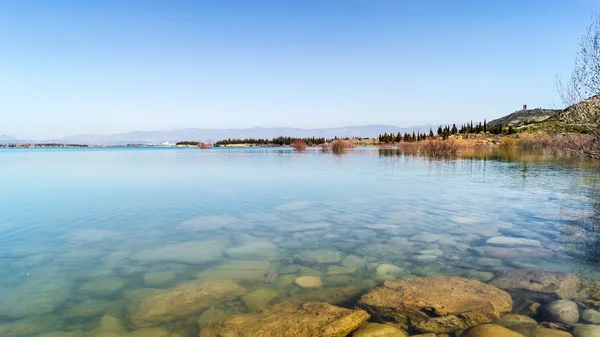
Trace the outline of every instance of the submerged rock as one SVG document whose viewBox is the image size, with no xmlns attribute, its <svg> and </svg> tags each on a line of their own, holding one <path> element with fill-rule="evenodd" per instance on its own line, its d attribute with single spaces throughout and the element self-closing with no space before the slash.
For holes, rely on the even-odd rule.
<svg viewBox="0 0 600 337">
<path fill-rule="evenodd" d="M 267 261 L 250 261 L 233 261 L 216 266 L 196 273 L 195 276 L 200 279 L 215 279 L 239 281 L 259 282 L 263 282 L 266 274 L 270 267 L 270 263 Z"/>
<path fill-rule="evenodd" d="M 328 275 L 344 275 L 351 274 L 356 272 L 356 268 L 354 267 L 350 267 L 334 265 L 330 265 L 332 266 L 329 266 L 325 274 Z"/>
<path fill-rule="evenodd" d="M 521 297 L 544 304 L 561 299 L 569 299 L 574 297 L 579 289 L 581 281 L 575 274 L 571 274 L 554 272 L 533 270 L 512 270 L 498 275 L 488 284 L 505 290 L 515 297 Z"/>
<path fill-rule="evenodd" d="M 56 331 L 62 327 L 62 321 L 57 316 L 49 315 L 45 316 L 28 318 L 4 324 L 0 324 L 0 336 L 5 337 L 12 337 L 35 336 L 50 331 Z"/>
<path fill-rule="evenodd" d="M 238 219 L 230 216 L 203 216 L 184 221 L 179 225 L 187 229 L 202 231 L 210 231 L 217 230 L 230 225 L 234 224 Z"/>
<path fill-rule="evenodd" d="M 22 318 L 32 316 L 36 316 L 51 313 L 66 301 L 69 297 L 71 292 L 72 284 L 62 277 L 53 274 L 49 275 L 42 274 L 29 277 L 24 281 L 13 287 L 0 287 L 0 316 L 5 316 L 13 318 Z"/>
<path fill-rule="evenodd" d="M 294 259 L 297 263 L 305 265 L 335 264 L 339 263 L 341 260 L 341 256 L 340 252 L 335 251 L 321 250 L 314 250 L 310 251 L 306 251 L 299 254 L 294 255 Z"/>
<path fill-rule="evenodd" d="M 116 294 L 120 292 L 125 285 L 125 283 L 119 279 L 107 277 L 108 278 L 104 278 L 96 279 L 91 282 L 84 284 L 81 288 L 81 292 L 84 294 L 94 298 L 102 298 L 111 296 Z"/>
<path fill-rule="evenodd" d="M 283 302 L 272 306 L 255 313 L 234 316 L 215 324 L 208 328 L 201 331 L 198 337 L 245 336 L 251 337 L 302 336 L 344 337 L 357 328 L 370 317 L 364 310 L 354 310 L 337 307 L 326 303 L 317 302 L 309 303 Z"/>
<path fill-rule="evenodd" d="M 377 266 L 375 276 L 374 278 L 379 281 L 387 280 L 390 281 L 396 280 L 399 277 L 410 275 L 405 270 L 397 266 L 389 264 L 381 264 Z"/>
<path fill-rule="evenodd" d="M 542 306 L 540 309 L 540 314 L 546 321 L 553 322 L 557 322 L 567 324 L 572 324 L 576 323 L 579 319 L 579 312 L 577 304 L 575 302 L 568 300 L 557 300 L 559 301 L 552 302 Z"/>
<path fill-rule="evenodd" d="M 267 288 L 261 288 L 245 295 L 240 298 L 250 313 L 264 308 L 279 295 L 280 292 L 278 290 Z"/>
<path fill-rule="evenodd" d="M 597 311 L 592 309 L 587 309 L 582 312 L 581 317 L 582 321 L 586 323 L 593 324 L 600 324 L 600 312 Z"/>
<path fill-rule="evenodd" d="M 491 238 L 486 241 L 486 244 L 493 246 L 512 247 L 516 246 L 521 247 L 532 247 L 536 248 L 538 247 L 542 247 L 540 241 L 536 240 L 522 238 L 503 236 L 497 236 Z"/>
<path fill-rule="evenodd" d="M 147 273 L 143 275 L 143 279 L 145 284 L 150 287 L 161 287 L 169 284 L 175 281 L 176 277 L 176 273 L 171 270 L 164 270 L 162 271 L 152 271 Z"/>
<path fill-rule="evenodd" d="M 575 337 L 596 337 L 600 336 L 600 325 L 585 325 L 581 324 L 576 326 L 573 332 L 574 336 Z"/>
<path fill-rule="evenodd" d="M 396 328 L 390 325 L 375 323 L 369 323 L 367 322 L 362 325 L 356 330 L 353 332 L 352 337 L 408 337 L 409 335 L 408 333 L 402 330 Z"/>
<path fill-rule="evenodd" d="M 303 276 L 295 279 L 295 284 L 302 288 L 321 288 L 323 285 L 322 280 L 320 277 L 314 276 Z"/>
<path fill-rule="evenodd" d="M 239 247 L 229 248 L 225 250 L 225 254 L 230 257 L 236 259 L 271 259 L 279 256 L 278 246 L 272 243 L 265 241 L 259 241 L 257 242 L 253 242 Z"/>
<path fill-rule="evenodd" d="M 182 243 L 171 244 L 154 248 L 142 250 L 132 255 L 131 259 L 147 263 L 160 262 L 177 262 L 191 264 L 200 264 L 216 260 L 221 257 L 223 249 L 226 247 L 227 243 L 219 241 L 194 241 Z"/>
<path fill-rule="evenodd" d="M 395 282 L 385 281 L 383 285 L 362 296 L 358 302 L 357 307 L 365 310 L 372 315 L 375 320 L 397 324 L 404 329 L 414 329 L 420 332 L 441 334 L 464 330 L 476 325 L 489 322 L 512 310 L 512 301 L 509 294 L 501 290 L 478 281 L 457 277 L 427 277 L 399 280 Z"/>
<path fill-rule="evenodd" d="M 134 295 L 129 301 L 127 305 L 127 312 L 131 327 L 137 328 L 149 327 L 183 318 L 192 314 L 197 313 L 214 305 L 219 302 L 233 299 L 246 293 L 246 289 L 236 283 L 231 281 L 203 280 L 185 282 L 175 288 L 160 290 L 154 290 L 144 293 Z"/>
<path fill-rule="evenodd" d="M 461 337 L 524 337 L 524 335 L 513 331 L 498 325 L 492 324 L 484 324 L 472 328 L 466 331 Z"/>
</svg>

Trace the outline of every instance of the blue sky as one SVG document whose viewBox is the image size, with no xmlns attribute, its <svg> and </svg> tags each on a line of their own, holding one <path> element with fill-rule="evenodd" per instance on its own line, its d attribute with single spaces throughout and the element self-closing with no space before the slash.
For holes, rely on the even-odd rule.
<svg viewBox="0 0 600 337">
<path fill-rule="evenodd" d="M 105 133 L 194 127 L 213 128 L 266 126 L 319 127 L 371 124 L 416 125 L 499 117 L 520 108 L 525 102 L 531 107 L 562 107 L 556 91 L 556 74 L 569 74 L 577 49 L 577 40 L 589 24 L 591 16 L 600 13 L 600 2 L 589 0 L 463 0 L 269 0 L 161 1 L 148 0 L 60 1 L 5 0 L 0 2 L 0 133 L 38 140 L 81 133 Z"/>
</svg>

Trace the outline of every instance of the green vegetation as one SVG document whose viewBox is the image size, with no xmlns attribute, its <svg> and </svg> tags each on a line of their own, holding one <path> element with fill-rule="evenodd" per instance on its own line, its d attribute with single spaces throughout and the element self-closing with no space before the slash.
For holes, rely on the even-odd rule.
<svg viewBox="0 0 600 337">
<path fill-rule="evenodd" d="M 305 143 L 308 147 L 323 145 L 339 139 L 338 137 L 331 139 L 311 137 L 312 138 L 305 138 L 285 137 L 281 136 L 276 138 L 270 139 L 258 139 L 254 138 L 242 139 L 232 139 L 220 140 L 213 145 L 217 147 L 224 146 L 238 145 L 257 146 L 291 146 L 295 142 L 299 141 Z M 350 140 L 357 141 L 361 141 L 369 139 L 367 138 L 344 138 L 343 140 L 350 141 Z"/>
</svg>

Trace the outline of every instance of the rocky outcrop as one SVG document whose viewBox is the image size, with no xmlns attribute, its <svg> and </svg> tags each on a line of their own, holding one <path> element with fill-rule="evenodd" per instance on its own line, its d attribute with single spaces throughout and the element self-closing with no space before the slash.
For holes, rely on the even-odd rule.
<svg viewBox="0 0 600 337">
<path fill-rule="evenodd" d="M 517 269 L 502 273 L 496 276 L 489 284 L 509 292 L 513 297 L 524 298 L 534 302 L 538 302 L 543 304 L 552 302 L 561 299 L 570 299 L 575 296 L 580 287 L 580 279 L 576 275 L 564 273 L 521 269 Z"/>
<path fill-rule="evenodd" d="M 291 302 L 283 302 L 264 309 L 256 313 L 237 315 L 231 317 L 200 331 L 199 337 L 248 336 L 246 337 L 305 336 L 339 337 L 346 336 L 370 317 L 364 310 L 352 310 L 338 307 L 322 302 L 303 303 Z"/>
<path fill-rule="evenodd" d="M 424 333 L 444 334 L 466 329 L 480 324 L 487 323 L 510 311 L 512 307 L 512 301 L 509 294 L 501 290 L 474 280 L 458 277 L 426 277 L 400 280 L 394 282 L 386 281 L 379 287 L 362 296 L 358 302 L 357 307 L 366 311 L 377 321 L 394 323 L 406 330 L 414 330 Z"/>
<path fill-rule="evenodd" d="M 148 327 L 175 320 L 200 312 L 212 306 L 221 301 L 230 300 L 242 295 L 246 294 L 246 289 L 232 281 L 212 280 L 199 280 L 184 283 L 174 288 L 159 290 L 154 290 L 134 295 L 129 299 L 127 310 L 130 326 L 134 328 Z"/>
</svg>

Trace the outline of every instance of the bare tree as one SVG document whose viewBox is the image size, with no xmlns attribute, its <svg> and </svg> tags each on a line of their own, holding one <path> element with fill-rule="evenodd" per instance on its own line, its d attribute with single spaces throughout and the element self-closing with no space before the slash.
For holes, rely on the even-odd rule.
<svg viewBox="0 0 600 337">
<path fill-rule="evenodd" d="M 561 115 L 562 121 L 570 124 L 574 124 L 585 129 L 590 133 L 591 137 L 584 137 L 572 135 L 567 135 L 571 149 L 591 157 L 600 158 L 600 15 L 593 19 L 586 33 L 582 36 L 579 44 L 580 48 L 575 61 L 575 67 L 569 79 L 565 82 L 559 79 L 559 92 L 564 104 L 568 107 Z"/>
</svg>

